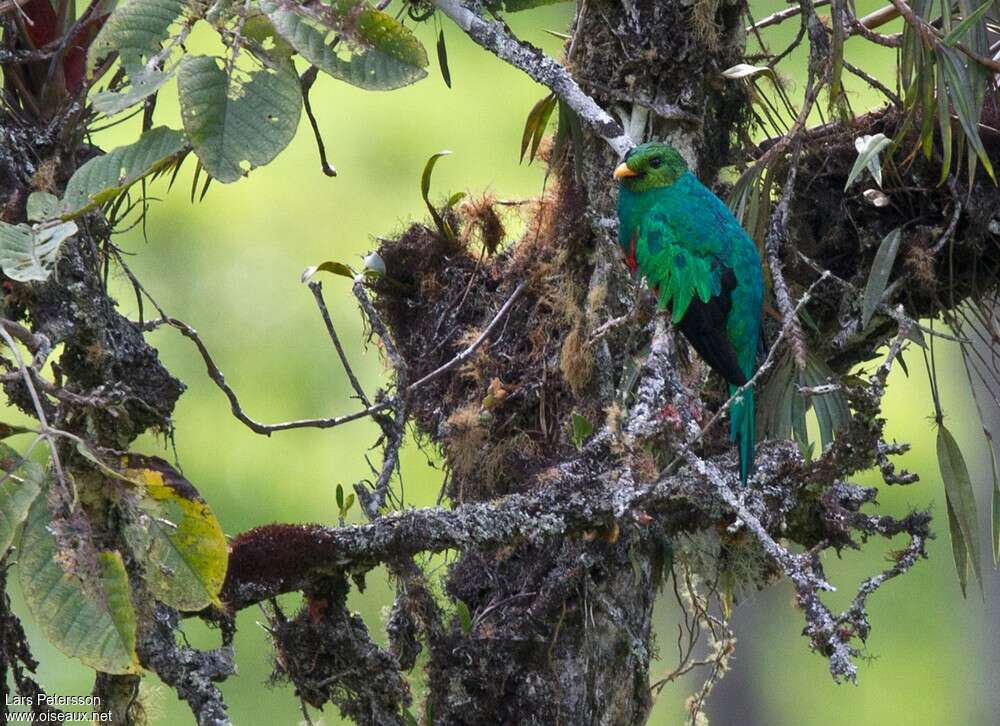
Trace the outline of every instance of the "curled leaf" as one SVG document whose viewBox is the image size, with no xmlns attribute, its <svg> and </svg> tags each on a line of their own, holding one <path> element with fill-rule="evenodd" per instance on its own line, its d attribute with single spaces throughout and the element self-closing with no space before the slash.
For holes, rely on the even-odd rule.
<svg viewBox="0 0 1000 726">
<path fill-rule="evenodd" d="M 301 275 L 301 283 L 307 283 L 319 271 L 329 272 L 329 273 L 353 279 L 356 273 L 347 265 L 343 263 L 335 261 L 325 261 L 319 265 L 306 268 Z"/>
<path fill-rule="evenodd" d="M 437 228 L 442 235 L 448 239 L 454 239 L 454 232 L 451 228 L 450 224 L 440 215 L 430 200 L 429 196 L 431 179 L 434 168 L 439 159 L 452 153 L 450 150 L 443 150 L 432 155 L 426 163 L 421 176 L 421 194 L 427 208 Z"/>
</svg>

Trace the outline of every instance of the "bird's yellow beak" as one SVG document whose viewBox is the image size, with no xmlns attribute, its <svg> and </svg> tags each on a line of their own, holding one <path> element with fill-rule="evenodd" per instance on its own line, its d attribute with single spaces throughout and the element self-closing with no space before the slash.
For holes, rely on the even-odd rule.
<svg viewBox="0 0 1000 726">
<path fill-rule="evenodd" d="M 614 169 L 613 175 L 615 179 L 621 179 L 627 177 L 632 177 L 637 176 L 637 173 L 628 167 L 624 161 Z"/>
</svg>

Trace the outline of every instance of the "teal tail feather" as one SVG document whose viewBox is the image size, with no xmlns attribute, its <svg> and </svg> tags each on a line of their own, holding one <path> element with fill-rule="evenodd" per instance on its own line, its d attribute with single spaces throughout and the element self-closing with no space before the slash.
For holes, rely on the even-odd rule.
<svg viewBox="0 0 1000 726">
<path fill-rule="evenodd" d="M 734 401 L 730 409 L 731 424 L 730 429 L 730 436 L 733 441 L 737 442 L 739 455 L 741 483 L 746 486 L 749 476 L 754 472 L 755 444 L 755 405 L 754 392 L 751 388 L 742 393 L 740 398 Z M 730 385 L 729 390 L 730 396 L 734 395 L 738 387 Z"/>
</svg>

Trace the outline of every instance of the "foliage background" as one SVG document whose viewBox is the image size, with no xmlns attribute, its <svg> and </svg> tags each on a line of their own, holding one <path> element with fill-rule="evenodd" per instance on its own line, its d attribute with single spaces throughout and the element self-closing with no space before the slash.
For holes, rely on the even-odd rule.
<svg viewBox="0 0 1000 726">
<path fill-rule="evenodd" d="M 194 164 L 189 160 L 170 193 L 162 181 L 152 186 L 154 201 L 145 234 L 138 227 L 115 240 L 133 257 L 133 268 L 166 310 L 197 328 L 251 415 L 265 422 L 353 411 L 346 384 L 308 290 L 297 281 L 302 268 L 328 258 L 352 262 L 376 245 L 375 239 L 425 215 L 417 182 L 426 157 L 445 147 L 455 152 L 434 171 L 433 193 L 490 191 L 503 200 L 537 196 L 543 182 L 543 167 L 518 165 L 518 147 L 525 114 L 544 91 L 517 71 L 478 49 L 454 28 L 445 25 L 454 88 L 448 90 L 435 68 L 424 82 L 390 93 L 364 92 L 320 75 L 311 97 L 338 178 L 323 177 L 305 118 L 293 143 L 278 159 L 234 186 L 212 185 L 203 203 L 190 204 L 187 191 Z M 963 600 L 956 580 L 946 528 L 943 487 L 937 472 L 929 393 L 919 361 L 913 356 L 910 379 L 894 369 L 887 400 L 888 434 L 914 444 L 900 464 L 921 474 L 921 483 L 881 493 L 882 508 L 898 512 L 931 504 L 939 537 L 928 545 L 931 559 L 878 593 L 872 603 L 871 662 L 860 671 L 858 687 L 834 685 L 824 660 L 808 652 L 787 584 L 747 596 L 736 608 L 734 624 L 739 640 L 735 666 L 711 699 L 708 713 L 715 723 L 788 725 L 879 724 L 995 724 L 1000 713 L 1000 578 L 987 573 L 983 598 L 970 582 L 970 599 Z M 376 438 L 375 426 L 364 420 L 330 432 L 303 430 L 258 437 L 232 418 L 223 395 L 209 381 L 194 347 L 169 329 L 153 337 L 169 369 L 189 385 L 176 410 L 176 454 L 185 474 L 211 503 L 228 535 L 271 521 L 337 523 L 334 490 L 369 475 L 363 455 Z M 241 612 L 236 642 L 239 673 L 222 685 L 235 724 L 294 724 L 301 719 L 293 692 L 282 685 L 267 690 L 271 652 L 255 611 Z M 989 552 L 989 461 L 956 352 L 941 346 L 943 400 L 950 427 L 964 449 L 977 489 L 984 552 Z M 376 345 L 362 346 L 361 320 L 344 279 L 327 278 L 324 289 L 338 329 L 364 383 L 372 384 L 384 373 Z M 48 693 L 83 695 L 92 687 L 86 669 L 58 654 L 25 620 Z M 411 444 L 402 458 L 406 504 L 433 505 L 442 479 L 431 454 Z M 509 16 L 514 33 L 558 56 L 561 42 L 544 31 L 566 29 L 573 6 L 564 4 Z M 192 723 L 190 711 L 148 673 L 143 685 L 153 723 Z M 383 609 L 391 603 L 391 590 L 378 570 L 352 602 L 375 633 L 381 633 Z M 676 610 L 671 596 L 664 596 L 655 620 L 661 671 L 666 672 L 675 656 Z M 683 700 L 694 687 L 694 680 L 664 688 L 649 723 L 681 723 Z M 847 46 L 854 63 L 884 78 L 892 78 L 894 56 L 853 40 Z M 878 548 L 826 563 L 834 582 L 877 569 Z M 156 121 L 178 128 L 177 94 L 162 93 Z M 135 138 L 135 128 L 124 125 L 96 136 L 95 142 L 107 149 Z M 195 646 L 217 643 L 217 635 L 198 622 L 184 628 Z M 139 449 L 173 459 L 171 443 L 147 437 Z M 750 7 L 757 20 L 784 6 L 782 2 L 754 0 Z M 855 83 L 850 97 L 856 111 L 878 100 Z M 128 284 L 115 279 L 124 311 L 138 315 Z M 428 26 L 416 29 L 429 49 L 436 39 Z M 341 724 L 338 713 L 322 714 L 325 724 Z M 769 33 L 777 47 L 788 26 Z M 881 478 L 869 475 L 862 483 L 877 487 Z M 859 15 L 879 5 L 859 2 Z M 830 603 L 842 608 L 849 593 Z M 208 40 L 193 38 L 192 51 Z"/>
</svg>

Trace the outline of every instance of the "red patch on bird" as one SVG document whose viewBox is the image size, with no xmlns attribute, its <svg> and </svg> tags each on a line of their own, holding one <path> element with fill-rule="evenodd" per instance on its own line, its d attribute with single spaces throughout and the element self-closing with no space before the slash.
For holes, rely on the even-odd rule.
<svg viewBox="0 0 1000 726">
<path fill-rule="evenodd" d="M 629 252 L 626 260 L 626 264 L 633 273 L 638 269 L 638 263 L 636 257 L 636 247 L 638 234 L 636 233 L 631 237 Z"/>
</svg>

